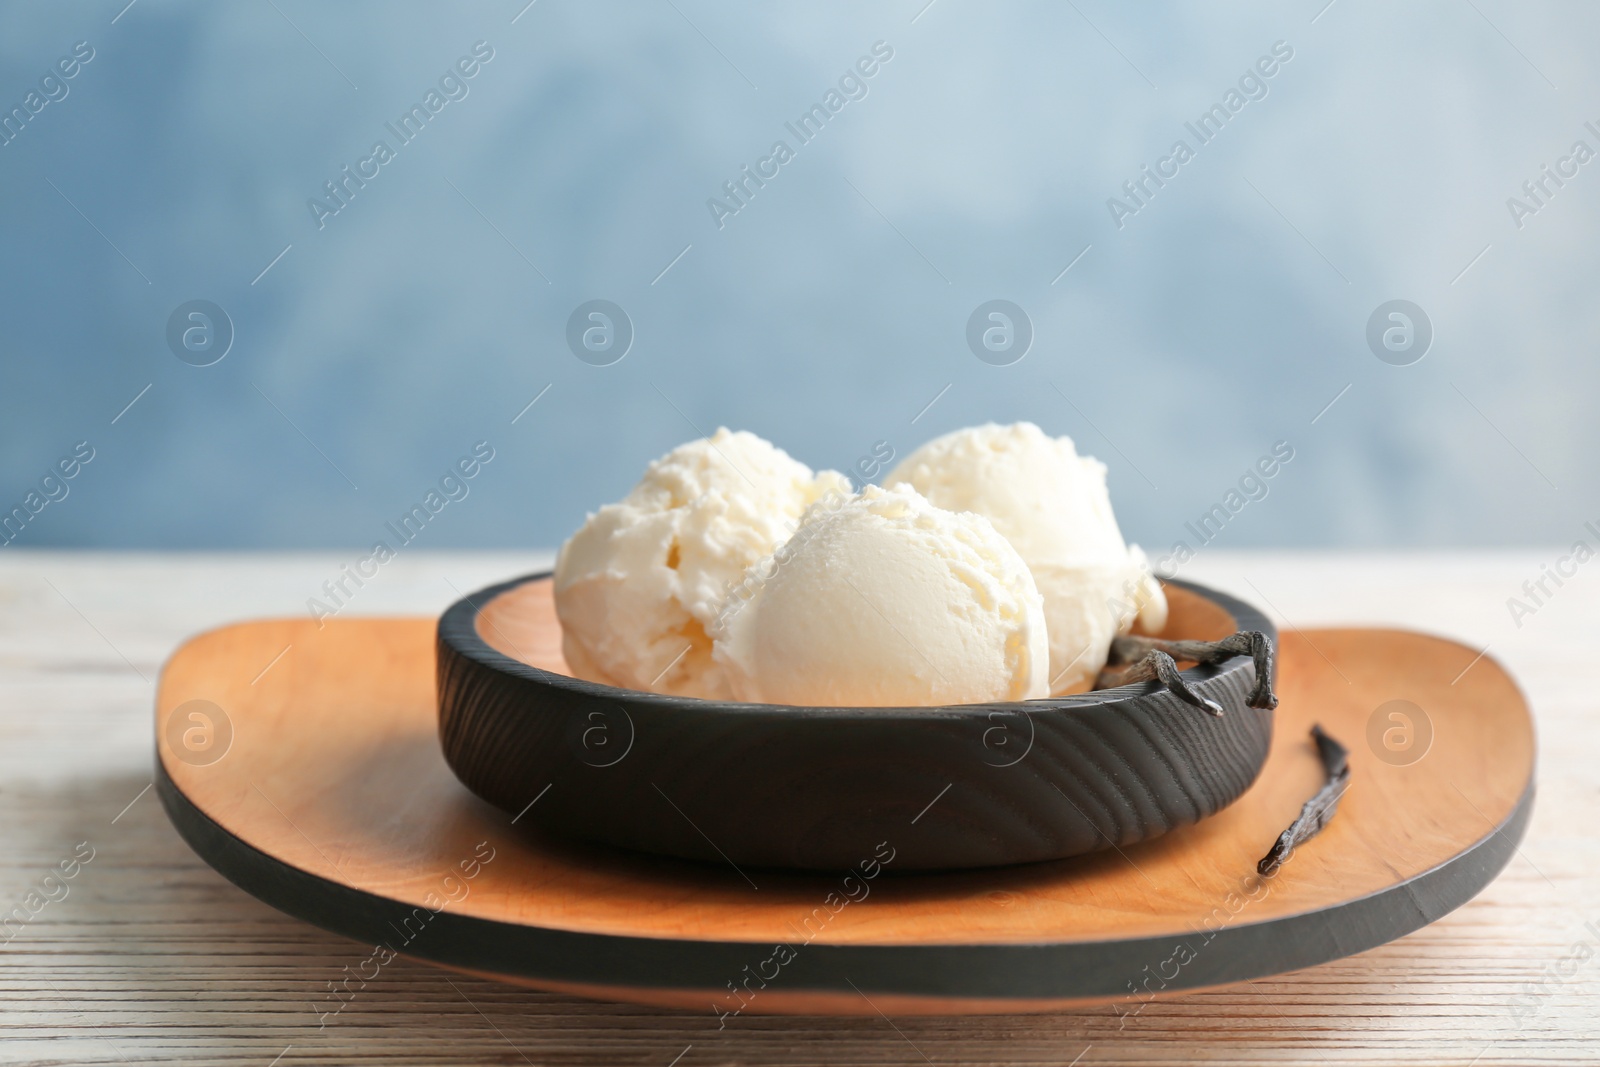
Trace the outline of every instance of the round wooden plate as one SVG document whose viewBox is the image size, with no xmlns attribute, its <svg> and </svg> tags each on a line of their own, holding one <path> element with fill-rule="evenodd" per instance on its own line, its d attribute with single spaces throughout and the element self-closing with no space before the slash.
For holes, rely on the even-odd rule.
<svg viewBox="0 0 1600 1067">
<path fill-rule="evenodd" d="M 1053 860 L 1145 840 L 1213 815 L 1237 799 L 1258 775 L 1269 749 L 1274 713 L 1245 705 L 1257 675 L 1248 655 L 1182 672 L 1191 689 L 1226 709 L 1215 718 L 1152 682 L 1042 700 L 935 707 L 809 707 L 725 702 L 639 692 L 570 677 L 547 573 L 512 580 L 464 598 L 443 614 L 439 626 L 439 731 L 446 761 L 473 792 L 515 816 L 546 786 L 550 794 L 525 816 L 534 825 L 581 839 L 693 859 L 808 870 L 845 870 L 889 841 L 896 870 L 937 870 Z M 1199 585 L 1168 582 L 1168 639 L 1216 640 L 1243 628 L 1276 636 L 1271 622 L 1253 607 Z"/>
<path fill-rule="evenodd" d="M 200 635 L 177 651 L 163 672 L 156 705 L 157 788 L 175 826 L 201 856 L 240 887 L 282 910 L 370 945 L 371 968 L 392 952 L 547 989 L 720 1013 L 941 1013 L 1045 1010 L 1098 999 L 1135 1007 L 1147 997 L 1250 979 L 1355 953 L 1417 929 L 1470 899 L 1504 866 L 1522 835 L 1531 807 L 1534 742 L 1529 712 L 1514 683 L 1494 661 L 1456 643 L 1408 632 L 1368 630 L 1290 632 L 1281 639 L 1278 724 L 1264 772 L 1237 802 L 1213 817 L 1139 845 L 1048 863 L 947 873 L 898 873 L 895 833 L 845 871 L 804 875 L 648 856 L 554 838 L 472 796 L 454 777 L 439 750 L 434 687 L 435 619 L 344 619 L 247 622 Z M 1336 819 L 1267 881 L 1253 875 L 1255 864 L 1322 781 L 1308 729 L 1315 721 L 1352 748 L 1353 780 Z M 959 782 L 919 815 L 936 823 Z M 354 967 L 351 991 L 375 972 Z"/>
</svg>

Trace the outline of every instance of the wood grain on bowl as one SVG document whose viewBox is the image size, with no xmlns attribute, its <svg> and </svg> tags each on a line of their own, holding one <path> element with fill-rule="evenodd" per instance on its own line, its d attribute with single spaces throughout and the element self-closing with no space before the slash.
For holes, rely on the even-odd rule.
<svg viewBox="0 0 1600 1067">
<path fill-rule="evenodd" d="M 878 842 L 893 840 L 899 870 L 950 869 L 1042 861 L 1132 844 L 1209 817 L 1236 799 L 1254 780 L 1269 749 L 1273 713 L 1245 706 L 1256 675 L 1248 657 L 1183 672 L 1193 688 L 1227 709 L 1215 720 L 1152 683 L 1027 702 L 908 708 L 812 708 L 720 702 L 651 694 L 576 679 L 567 674 L 548 575 L 534 575 L 466 597 L 446 612 L 438 627 L 439 729 L 445 757 L 465 785 L 492 804 L 517 815 L 548 786 L 549 797 L 527 813 L 528 822 L 574 837 L 654 853 L 755 867 L 842 870 L 871 855 Z M 1275 633 L 1268 619 L 1246 604 L 1196 585 L 1167 583 L 1171 612 L 1164 636 L 1214 640 L 1240 628 Z"/>
</svg>

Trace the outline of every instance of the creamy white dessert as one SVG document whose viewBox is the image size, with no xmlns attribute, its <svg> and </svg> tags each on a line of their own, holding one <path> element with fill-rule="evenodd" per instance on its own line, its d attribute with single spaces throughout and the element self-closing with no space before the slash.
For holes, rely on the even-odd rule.
<svg viewBox="0 0 1600 1067">
<path fill-rule="evenodd" d="M 908 485 L 886 490 L 870 485 L 856 498 L 829 500 L 810 509 L 792 539 L 771 557 L 754 565 L 740 590 L 747 598 L 730 604 L 715 635 L 714 658 L 723 667 L 736 699 L 758 702 L 822 706 L 920 706 L 1031 699 L 1047 695 L 1049 649 L 1044 602 L 1022 557 L 985 517 L 936 508 Z"/>
<path fill-rule="evenodd" d="M 977 513 L 987 518 L 1025 561 L 1043 597 L 1049 636 L 1049 693 L 1056 694 L 1089 689 L 1104 665 L 1111 641 L 1139 624 L 1153 634 L 1166 625 L 1166 600 L 1140 548 L 1125 544 L 1108 499 L 1105 465 L 1092 457 L 1078 455 L 1069 437 L 1051 438 L 1031 422 L 1003 426 L 991 424 L 956 431 L 928 442 L 907 456 L 885 479 L 885 486 L 909 484 L 939 508 Z"/>
<path fill-rule="evenodd" d="M 622 501 L 599 508 L 559 550 L 553 590 L 568 665 L 579 678 L 635 689 L 716 699 L 733 697 L 723 665 L 714 659 L 709 631 L 733 586 L 749 568 L 787 541 L 807 507 L 827 492 L 849 494 L 849 479 L 833 470 L 816 473 L 757 435 L 720 428 L 712 437 L 685 443 L 651 464 L 641 480 Z"/>
</svg>

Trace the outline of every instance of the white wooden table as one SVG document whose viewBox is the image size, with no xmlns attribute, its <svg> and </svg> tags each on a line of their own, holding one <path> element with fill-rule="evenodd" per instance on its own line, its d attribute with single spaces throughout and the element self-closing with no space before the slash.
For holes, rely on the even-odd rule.
<svg viewBox="0 0 1600 1067">
<path fill-rule="evenodd" d="M 680 1064 L 1070 1064 L 1231 1062 L 1421 1064 L 1600 1063 L 1600 571 L 1581 570 L 1518 629 L 1505 603 L 1558 552 L 1475 554 L 1203 554 L 1183 574 L 1251 599 L 1291 626 L 1378 622 L 1427 629 L 1488 650 L 1518 676 L 1536 712 L 1540 737 L 1539 797 L 1527 840 L 1502 876 L 1474 902 L 1419 933 L 1353 958 L 1236 989 L 1152 1004 L 1123 1027 L 1110 1008 L 1041 1017 L 846 1019 L 744 1017 L 719 1033 L 713 1017 L 567 999 L 458 977 L 400 959 L 323 1029 L 314 1008 L 360 947 L 280 914 L 236 889 L 196 858 L 172 829 L 151 791 L 153 687 L 163 660 L 184 637 L 225 621 L 297 613 L 350 556 L 66 554 L 4 549 L 0 560 L 0 910 L 42 901 L 31 921 L 0 932 L 0 1064 L 415 1064 Z M 349 612 L 436 614 L 460 593 L 548 563 L 548 554 L 417 554 L 399 557 L 357 595 Z M 44 879 L 84 841 L 94 854 L 70 879 Z"/>
</svg>

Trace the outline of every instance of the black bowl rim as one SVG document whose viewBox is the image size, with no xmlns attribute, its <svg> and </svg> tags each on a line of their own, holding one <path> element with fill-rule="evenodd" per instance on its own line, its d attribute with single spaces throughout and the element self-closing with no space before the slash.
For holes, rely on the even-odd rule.
<svg viewBox="0 0 1600 1067">
<path fill-rule="evenodd" d="M 746 714 L 820 718 L 878 716 L 900 720 L 921 715 L 939 718 L 971 714 L 987 715 L 998 709 L 1030 712 L 1048 709 L 1068 710 L 1116 704 L 1156 691 L 1159 683 L 1145 682 L 1075 694 L 1020 700 L 947 705 L 826 707 L 726 701 L 658 693 L 609 685 L 549 671 L 499 651 L 481 637 L 476 624 L 483 607 L 496 598 L 523 585 L 554 576 L 549 568 L 491 585 L 459 599 L 440 616 L 437 638 L 467 659 L 513 677 L 599 699 L 681 710 L 705 709 Z M 1264 631 L 1277 651 L 1277 627 L 1255 606 L 1199 583 L 1173 578 L 1162 578 L 1163 585 L 1176 586 L 1210 601 L 1232 614 L 1237 629 Z M 1249 657 L 1240 656 L 1216 665 L 1195 665 L 1179 672 L 1191 685 L 1250 665 Z"/>
</svg>

